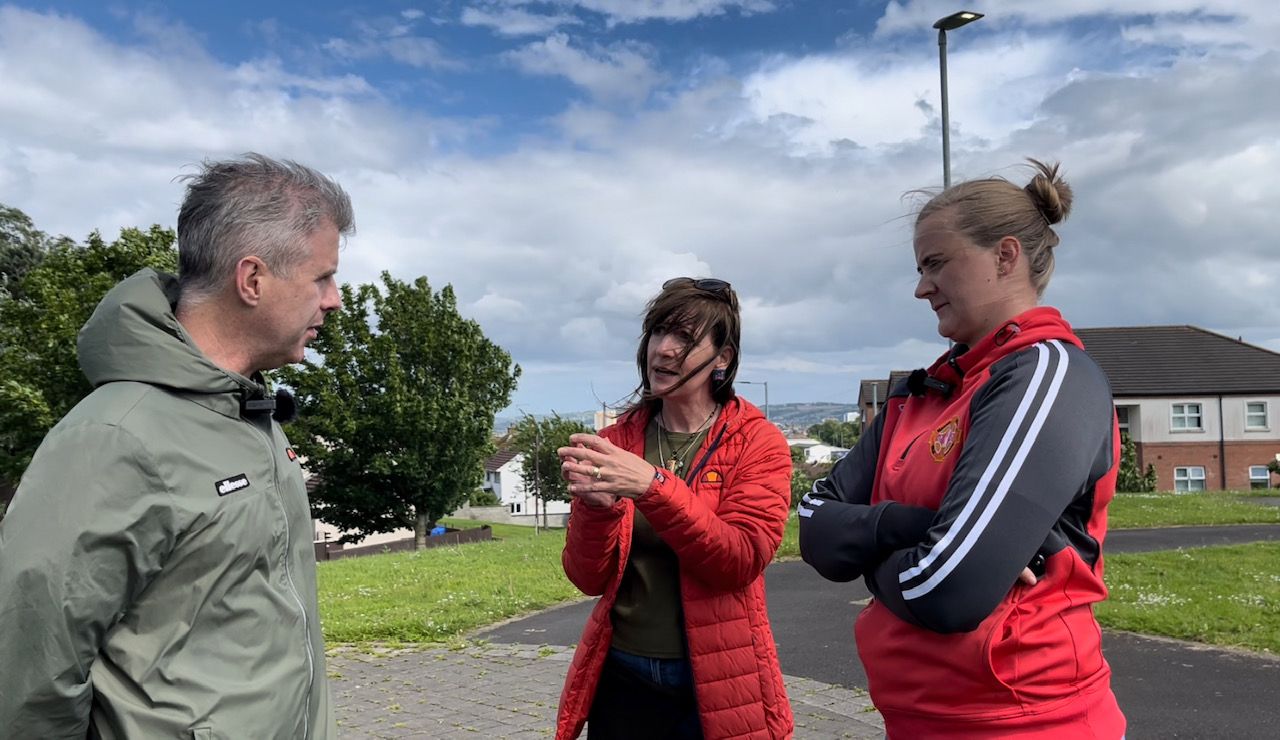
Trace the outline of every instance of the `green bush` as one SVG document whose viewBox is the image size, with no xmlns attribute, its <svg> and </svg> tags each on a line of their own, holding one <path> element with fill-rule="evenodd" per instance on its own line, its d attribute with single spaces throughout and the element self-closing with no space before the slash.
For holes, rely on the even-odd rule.
<svg viewBox="0 0 1280 740">
<path fill-rule="evenodd" d="M 1117 490 L 1123 492 L 1142 493 L 1155 491 L 1157 482 L 1156 472 L 1153 465 L 1149 464 L 1144 472 L 1139 469 L 1137 461 L 1136 444 L 1127 434 L 1122 434 L 1122 455 L 1117 482 Z"/>
<path fill-rule="evenodd" d="M 501 502 L 497 495 L 490 490 L 476 488 L 469 497 L 469 505 L 475 507 L 481 507 L 498 506 Z"/>
</svg>

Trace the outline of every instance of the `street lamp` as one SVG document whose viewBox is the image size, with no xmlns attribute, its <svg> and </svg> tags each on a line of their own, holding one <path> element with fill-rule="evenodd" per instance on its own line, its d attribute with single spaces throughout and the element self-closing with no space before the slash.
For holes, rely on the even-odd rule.
<svg viewBox="0 0 1280 740">
<path fill-rule="evenodd" d="M 939 19 L 932 27 L 938 30 L 938 37 L 941 83 L 942 129 L 944 190 L 950 187 L 949 121 L 947 60 L 946 49 L 946 31 L 954 30 L 982 18 L 984 14 L 968 11 L 961 11 Z"/>
<path fill-rule="evenodd" d="M 762 385 L 764 386 L 764 413 L 767 421 L 769 418 L 768 381 L 754 381 L 736 380 L 735 383 Z"/>
</svg>

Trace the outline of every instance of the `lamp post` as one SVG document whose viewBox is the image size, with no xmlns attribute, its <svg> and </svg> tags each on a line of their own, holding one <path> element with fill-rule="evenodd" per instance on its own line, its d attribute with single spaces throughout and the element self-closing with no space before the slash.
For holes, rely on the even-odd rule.
<svg viewBox="0 0 1280 740">
<path fill-rule="evenodd" d="M 754 381 L 736 380 L 735 383 L 761 385 L 764 387 L 764 413 L 767 421 L 769 418 L 768 381 Z"/>
<path fill-rule="evenodd" d="M 938 39 L 940 66 L 941 88 L 942 132 L 944 188 L 950 188 L 949 116 L 946 41 L 946 31 L 954 30 L 982 18 L 984 14 L 968 11 L 961 11 L 939 19 L 932 27 L 938 30 Z"/>
</svg>

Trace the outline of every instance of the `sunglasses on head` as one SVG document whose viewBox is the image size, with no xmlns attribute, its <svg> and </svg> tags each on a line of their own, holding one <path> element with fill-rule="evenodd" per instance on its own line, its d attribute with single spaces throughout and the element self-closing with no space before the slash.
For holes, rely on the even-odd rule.
<svg viewBox="0 0 1280 740">
<path fill-rule="evenodd" d="M 691 283 L 697 289 L 713 293 L 719 293 L 727 291 L 731 286 L 729 282 L 720 279 L 712 278 L 701 278 L 697 279 L 688 277 L 678 277 L 666 281 L 662 286 L 663 290 L 682 285 Z"/>
</svg>

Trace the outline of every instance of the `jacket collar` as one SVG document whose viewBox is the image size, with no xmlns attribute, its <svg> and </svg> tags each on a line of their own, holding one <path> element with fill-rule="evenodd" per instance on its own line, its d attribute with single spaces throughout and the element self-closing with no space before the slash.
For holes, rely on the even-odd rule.
<svg viewBox="0 0 1280 740">
<path fill-rule="evenodd" d="M 165 388 L 211 410 L 232 418 L 255 415 L 242 412 L 246 401 L 269 398 L 265 380 L 260 372 L 247 377 L 218 366 L 203 353 L 176 317 L 175 308 L 180 296 L 180 286 L 177 277 L 146 268 L 120 282 L 106 294 L 80 332 L 77 347 L 79 364 L 94 388 L 110 382 L 132 381 Z"/>
<path fill-rule="evenodd" d="M 965 378 L 977 375 L 1001 358 L 1036 343 L 1052 339 L 1060 339 L 1083 349 L 1083 344 L 1074 334 L 1068 324 L 1057 309 L 1045 306 L 1031 309 L 1009 319 L 972 346 L 957 345 L 937 360 L 928 372 L 930 376 L 957 387 L 963 385 Z"/>
</svg>

